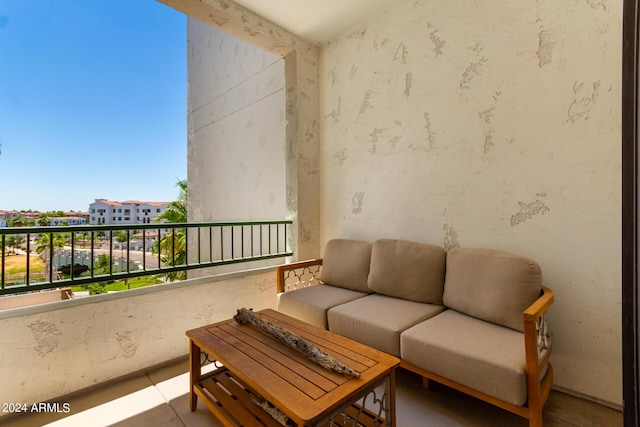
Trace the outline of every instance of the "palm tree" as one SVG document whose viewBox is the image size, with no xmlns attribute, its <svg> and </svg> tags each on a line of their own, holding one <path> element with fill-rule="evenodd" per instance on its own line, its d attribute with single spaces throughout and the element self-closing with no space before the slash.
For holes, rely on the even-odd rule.
<svg viewBox="0 0 640 427">
<path fill-rule="evenodd" d="M 83 249 L 85 246 L 86 248 L 86 239 L 89 234 L 89 233 L 85 231 L 81 231 L 79 232 L 74 232 L 74 236 L 75 236 L 79 235 L 81 239 Z"/>
<path fill-rule="evenodd" d="M 162 263 L 166 265 L 181 265 L 186 264 L 186 229 L 180 228 L 162 238 L 158 245 L 154 245 L 154 250 L 159 250 L 162 255 L 161 258 Z M 187 209 L 188 189 L 186 180 L 179 180 L 176 184 L 180 191 L 178 196 L 178 200 L 170 202 L 165 210 L 162 214 L 155 218 L 154 222 L 187 223 Z M 170 281 L 186 279 L 186 271 L 166 273 L 165 275 Z"/>
<path fill-rule="evenodd" d="M 6 239 L 6 245 L 10 248 L 12 248 L 12 251 L 15 255 L 15 249 L 20 247 L 25 241 L 27 236 L 23 235 L 19 235 L 15 234 L 17 235 L 9 235 Z"/>
<path fill-rule="evenodd" d="M 120 244 L 121 254 L 121 258 L 120 262 L 122 262 L 123 254 L 123 243 L 127 241 L 127 247 L 129 244 L 128 242 L 129 238 L 129 234 L 127 231 L 123 230 L 119 230 L 114 233 L 115 238 Z M 129 287 L 128 279 L 124 279 L 126 284 L 128 289 Z"/>
<path fill-rule="evenodd" d="M 162 214 L 155 218 L 154 222 L 159 222 L 164 221 L 172 223 L 183 223 L 187 222 L 187 203 L 188 195 L 187 180 L 179 180 L 176 184 L 180 191 L 179 190 L 178 200 L 170 202 L 165 210 Z"/>
<path fill-rule="evenodd" d="M 124 230 L 119 230 L 114 233 L 115 238 L 120 244 L 121 253 L 121 257 L 123 257 L 123 243 L 128 241 L 129 237 L 128 233 Z"/>
<path fill-rule="evenodd" d="M 35 249 L 36 253 L 40 254 L 40 257 L 44 259 L 46 264 L 46 271 L 50 271 L 50 264 L 53 260 L 52 261 L 52 256 L 47 257 L 45 253 L 51 246 L 51 237 L 53 237 L 53 248 L 64 248 L 65 240 L 63 236 L 57 233 L 54 234 L 50 233 L 39 233 L 37 237 Z M 53 280 L 52 278 L 49 280 Z"/>
<path fill-rule="evenodd" d="M 51 234 L 41 233 L 38 234 L 38 238 L 35 249 L 36 253 L 41 253 L 49 248 L 51 244 L 50 238 Z M 64 246 L 65 240 L 63 236 L 57 233 L 53 235 L 53 248 L 63 248 Z"/>
<path fill-rule="evenodd" d="M 24 219 L 20 216 L 15 216 L 7 221 L 7 226 L 10 227 L 21 227 L 26 225 Z"/>
<path fill-rule="evenodd" d="M 50 226 L 51 224 L 51 220 L 49 216 L 45 214 L 41 214 L 38 218 L 38 225 L 41 226 Z"/>
</svg>

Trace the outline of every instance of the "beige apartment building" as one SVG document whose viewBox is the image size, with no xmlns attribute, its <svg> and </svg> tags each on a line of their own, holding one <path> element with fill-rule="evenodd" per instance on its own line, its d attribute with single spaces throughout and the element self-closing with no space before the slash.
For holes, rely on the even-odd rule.
<svg viewBox="0 0 640 427">
<path fill-rule="evenodd" d="M 167 202 L 145 202 L 133 200 L 125 201 L 121 202 L 104 199 L 97 199 L 89 205 L 90 221 L 90 225 L 138 224 L 150 223 L 165 211 L 169 203 Z"/>
</svg>

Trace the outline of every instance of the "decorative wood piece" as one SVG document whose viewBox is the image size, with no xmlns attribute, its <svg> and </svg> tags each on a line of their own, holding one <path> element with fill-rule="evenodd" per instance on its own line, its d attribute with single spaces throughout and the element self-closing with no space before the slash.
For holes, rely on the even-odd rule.
<svg viewBox="0 0 640 427">
<path fill-rule="evenodd" d="M 250 323 L 261 329 L 276 340 L 299 352 L 309 359 L 313 361 L 326 369 L 334 371 L 342 374 L 359 378 L 361 374 L 353 369 L 345 365 L 328 354 L 319 347 L 296 334 L 261 318 L 246 308 L 237 309 L 237 313 L 233 318 L 237 323 L 242 324 Z"/>
<path fill-rule="evenodd" d="M 285 414 L 272 404 L 265 399 L 259 400 L 255 397 L 252 398 L 253 403 L 260 407 L 279 423 L 284 426 L 289 426 L 294 424 Z"/>
</svg>

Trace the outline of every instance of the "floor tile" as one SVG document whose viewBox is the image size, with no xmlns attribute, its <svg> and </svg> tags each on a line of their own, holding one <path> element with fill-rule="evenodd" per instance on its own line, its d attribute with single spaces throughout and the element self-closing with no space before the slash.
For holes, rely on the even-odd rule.
<svg viewBox="0 0 640 427">
<path fill-rule="evenodd" d="M 122 427 L 154 426 L 165 427 L 222 427 L 202 402 L 198 402 L 197 409 L 192 412 L 189 407 L 189 365 L 187 359 L 183 358 L 132 377 L 103 385 L 69 397 L 71 412 L 67 414 L 27 414 L 21 417 L 1 418 L 2 427 L 87 427 L 113 426 Z M 527 420 L 441 385 L 432 383 L 429 389 L 423 388 L 421 378 L 416 374 L 399 369 L 397 377 L 397 427 L 421 427 L 425 425 L 439 427 L 528 427 Z M 544 427 L 623 427 L 622 412 L 588 401 L 553 391 L 544 410 Z"/>
</svg>

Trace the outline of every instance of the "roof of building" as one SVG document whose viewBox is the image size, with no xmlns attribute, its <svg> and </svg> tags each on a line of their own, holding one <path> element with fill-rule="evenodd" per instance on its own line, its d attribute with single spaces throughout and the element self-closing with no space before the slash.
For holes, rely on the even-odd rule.
<svg viewBox="0 0 640 427">
<path fill-rule="evenodd" d="M 141 205 L 160 206 L 166 205 L 170 202 L 152 202 L 133 200 L 121 201 L 123 202 L 116 201 L 112 201 L 105 199 L 95 199 L 95 202 L 90 205 L 98 203 L 106 204 L 112 206 L 134 205 L 137 206 Z"/>
<path fill-rule="evenodd" d="M 67 220 L 86 220 L 86 218 L 74 216 L 66 216 L 64 217 L 49 217 L 50 220 L 69 221 Z"/>
</svg>

